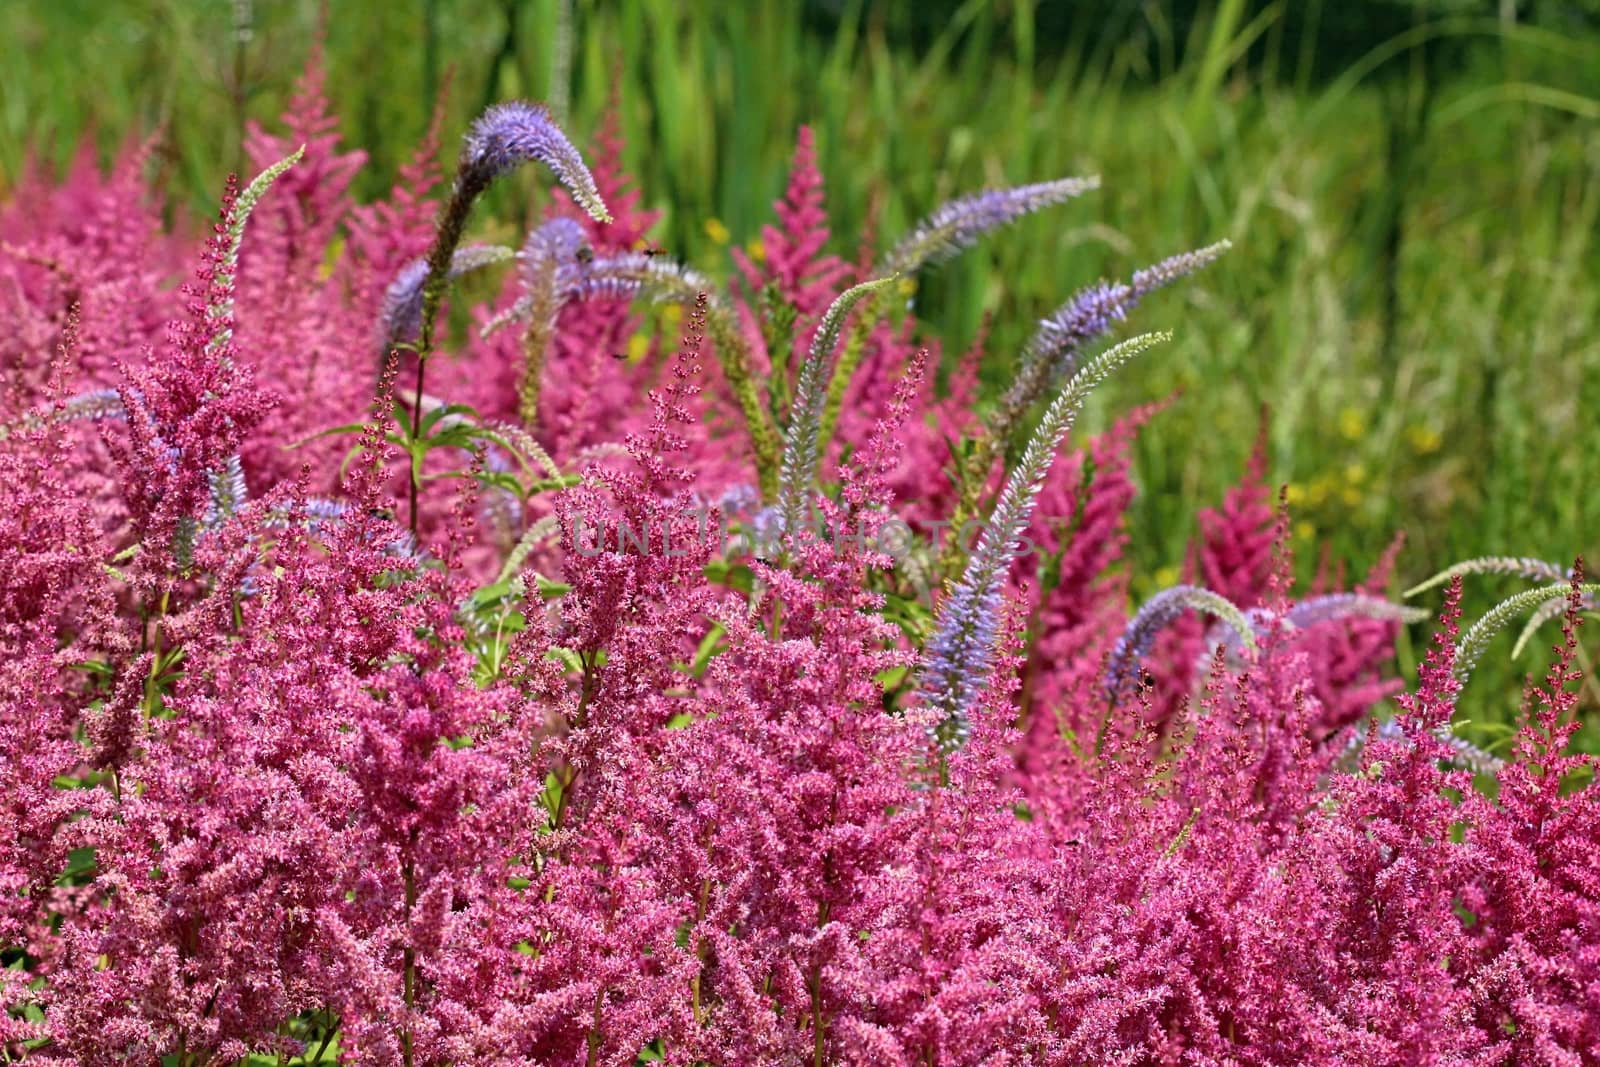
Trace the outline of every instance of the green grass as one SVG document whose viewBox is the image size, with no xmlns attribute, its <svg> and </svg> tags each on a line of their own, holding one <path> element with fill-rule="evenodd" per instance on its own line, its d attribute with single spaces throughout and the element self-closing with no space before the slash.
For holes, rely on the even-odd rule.
<svg viewBox="0 0 1600 1067">
<path fill-rule="evenodd" d="M 1315 570 L 1318 545 L 1361 570 L 1399 529 L 1409 536 L 1397 588 L 1473 554 L 1597 555 L 1599 423 L 1587 410 L 1600 364 L 1600 251 L 1593 238 L 1600 197 L 1600 101 L 1582 94 L 1581 72 L 1600 64 L 1600 42 L 1465 17 L 1437 22 L 1393 41 L 1331 80 L 1310 77 L 1311 39 L 1289 40 L 1273 7 L 1223 0 L 1183 47 L 1160 18 L 1105 35 L 1089 24 L 1067 41 L 1038 40 L 1033 2 L 970 0 L 921 54 L 891 41 L 883 11 L 850 2 L 839 34 L 817 34 L 798 3 L 687 5 L 671 0 L 575 4 L 569 127 L 581 144 L 616 90 L 632 168 L 663 220 L 658 238 L 677 254 L 716 271 L 728 263 L 706 220 L 717 219 L 738 244 L 755 237 L 781 184 L 797 124 L 816 127 L 839 253 L 852 255 L 873 206 L 886 239 L 947 197 L 982 186 L 1098 172 L 1105 189 L 1008 231 L 924 281 L 918 305 L 952 357 L 993 313 L 993 385 L 1037 318 L 1097 275 L 1122 275 L 1164 254 L 1229 236 L 1236 249 L 1203 276 L 1152 300 L 1136 325 L 1176 330 L 1178 341 L 1097 396 L 1086 426 L 1179 388 L 1184 396 L 1140 438 L 1133 549 L 1141 594 L 1174 575 L 1198 505 L 1216 501 L 1242 469 L 1263 405 L 1271 406 L 1271 476 L 1291 486 L 1302 571 Z M 222 0 L 55 0 L 0 8 L 8 83 L 0 112 L 0 182 L 14 178 L 32 146 L 61 161 L 87 129 L 106 153 L 131 132 L 167 127 L 166 190 L 183 211 L 209 204 L 237 153 L 242 118 L 272 119 L 309 49 L 318 6 L 308 0 L 256 1 L 253 39 L 238 45 Z M 546 95 L 557 58 L 556 0 L 520 3 L 509 48 L 504 4 L 480 0 L 405 0 L 392 4 L 337 3 L 328 34 L 330 86 L 349 140 L 372 154 L 363 194 L 379 193 L 426 126 L 431 86 L 451 72 L 447 130 L 452 140 L 486 99 Z M 1512 675 L 1537 663 L 1508 664 L 1508 637 L 1494 649 L 1462 708 L 1473 719 L 1505 718 Z M 1392 146 L 1386 116 L 1421 99 L 1432 92 L 1426 130 Z M 1484 580 L 1471 593 L 1469 615 L 1514 588 Z M 1442 41 L 1452 45 L 1450 68 L 1419 60 Z M 432 10 L 433 49 L 420 43 Z"/>
</svg>

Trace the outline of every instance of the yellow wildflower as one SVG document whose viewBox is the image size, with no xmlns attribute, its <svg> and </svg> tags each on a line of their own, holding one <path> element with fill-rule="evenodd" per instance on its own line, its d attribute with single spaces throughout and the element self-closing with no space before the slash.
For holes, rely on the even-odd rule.
<svg viewBox="0 0 1600 1067">
<path fill-rule="evenodd" d="M 704 221 L 704 230 L 707 236 L 717 245 L 726 245 L 730 239 L 730 233 L 723 221 L 711 216 Z"/>
<path fill-rule="evenodd" d="M 1423 425 L 1415 425 L 1407 428 L 1405 435 L 1409 444 L 1413 450 L 1419 454 L 1429 454 L 1438 450 L 1442 443 L 1442 435 L 1436 430 L 1429 426 Z"/>
</svg>

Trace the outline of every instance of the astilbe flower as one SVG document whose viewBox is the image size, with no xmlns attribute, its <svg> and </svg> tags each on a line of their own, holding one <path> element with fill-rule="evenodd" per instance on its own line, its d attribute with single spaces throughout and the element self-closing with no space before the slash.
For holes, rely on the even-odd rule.
<svg viewBox="0 0 1600 1067">
<path fill-rule="evenodd" d="M 84 751 L 74 738 L 78 708 L 94 696 L 92 656 L 127 654 L 117 626 L 115 591 L 99 561 L 110 554 L 96 518 L 63 476 L 71 453 L 59 428 L 40 423 L 28 431 L 0 441 L 0 480 L 7 504 L 0 515 L 0 647 L 0 683 L 6 696 L 0 703 L 0 793 L 7 817 L 0 843 L 0 945 L 24 947 L 37 958 L 48 960 L 54 948 L 45 906 L 74 844 L 69 825 L 81 818 L 105 813 L 104 796 L 100 791 L 62 790 L 56 780 L 75 776 L 83 769 Z M 13 1007 L 13 998 L 34 999 L 16 971 L 8 969 L 0 980 L 0 995 Z M 40 1036 L 26 1026 L 3 1042 Z M 65 360 L 57 358 L 57 396 Z M 64 355 L 72 355 L 70 328 Z"/>
<path fill-rule="evenodd" d="M 1476 816 L 1470 839 L 1481 858 L 1482 875 L 1461 901 L 1476 920 L 1467 935 L 1479 974 L 1472 1011 L 1479 1028 L 1500 1035 L 1500 1054 L 1518 1062 L 1578 1062 L 1600 1050 L 1600 1005 L 1595 999 L 1600 968 L 1600 872 L 1596 842 L 1600 797 L 1593 785 L 1595 757 L 1569 751 L 1579 723 L 1575 687 L 1581 676 L 1572 668 L 1581 616 L 1581 568 L 1575 568 L 1561 645 L 1541 685 L 1531 686 L 1513 757 L 1499 773 L 1498 804 L 1472 795 Z"/>
<path fill-rule="evenodd" d="M 1283 538 L 1281 517 L 1272 505 L 1267 482 L 1267 424 L 1264 420 L 1242 479 L 1226 493 L 1221 507 L 1199 512 L 1200 537 L 1192 547 L 1188 569 L 1202 587 L 1245 610 L 1264 609 L 1267 616 L 1296 629 L 1293 645 L 1309 655 L 1306 664 L 1322 719 L 1314 728 L 1319 741 L 1332 741 L 1397 690 L 1394 684 L 1382 677 L 1381 667 L 1392 660 L 1395 640 L 1406 613 L 1371 615 L 1334 608 L 1335 601 L 1322 600 L 1323 614 L 1297 618 L 1293 603 L 1274 603 L 1290 597 L 1285 579 L 1281 594 L 1273 594 L 1274 574 L 1282 571 L 1283 561 L 1273 562 Z M 1155 640 L 1148 657 L 1154 684 L 1152 715 L 1160 730 L 1173 721 L 1180 705 L 1190 698 L 1206 654 L 1206 622 L 1191 612 L 1169 622 Z M 1375 597 L 1387 579 L 1402 542 L 1397 539 L 1354 593 Z M 1312 591 L 1322 597 L 1338 596 L 1337 583 L 1320 578 Z"/>
<path fill-rule="evenodd" d="M 1351 597 L 1370 598 L 1377 603 L 1388 604 L 1380 598 L 1405 539 L 1398 534 L 1353 592 L 1316 594 L 1290 610 L 1290 622 L 1301 633 L 1296 642 L 1307 651 L 1313 690 L 1324 712 L 1318 730 L 1325 741 L 1368 715 L 1371 710 L 1403 689 L 1403 681 L 1383 675 L 1382 667 L 1392 661 L 1400 626 L 1409 616 L 1382 612 L 1366 617 L 1348 614 L 1343 607 Z M 1312 593 L 1343 584 L 1320 577 Z"/>
<path fill-rule="evenodd" d="M 559 512 L 570 593 L 563 598 L 558 619 L 531 628 L 530 636 L 568 650 L 578 674 L 570 683 L 544 680 L 555 692 L 547 713 L 553 725 L 537 753 L 555 785 L 546 796 L 546 834 L 539 843 L 541 861 L 526 872 L 532 883 L 510 920 L 513 935 L 535 950 L 517 977 L 522 1024 L 509 1049 L 568 1056 L 593 1047 L 603 1062 L 621 1062 L 658 1037 L 679 1040 L 688 1012 L 689 960 L 675 947 L 674 929 L 683 919 L 684 898 L 663 893 L 649 864 L 648 836 L 637 822 L 641 805 L 649 803 L 651 770 L 674 714 L 692 704 L 669 694 L 682 676 L 671 665 L 691 658 L 716 604 L 701 572 L 713 546 L 684 511 L 678 491 L 689 473 L 669 460 L 686 449 L 687 406 L 697 387 L 701 316 L 697 312 L 678 354 L 671 383 L 653 394 L 651 426 L 630 444 L 636 470 L 591 470 L 584 484 L 564 495 Z M 536 643 L 525 654 L 532 660 L 544 652 Z"/>
<path fill-rule="evenodd" d="M 873 508 L 882 470 L 894 463 L 894 436 L 921 375 L 916 372 L 905 382 L 895 416 L 884 423 L 847 479 L 842 502 L 821 504 L 828 526 L 862 536 L 797 541 L 795 574 L 758 566 L 769 592 L 753 605 L 725 604 L 717 614 L 727 634 L 727 649 L 712 659 L 698 692 L 700 711 L 664 748 L 656 769 L 661 785 L 641 792 L 658 841 L 673 843 L 652 865 L 681 900 L 694 903 L 687 930 L 696 970 L 689 996 L 696 1028 L 683 1054 L 725 1062 L 773 1062 L 821 1056 L 824 1062 L 861 1062 L 862 1036 L 877 1015 L 876 976 L 856 932 L 871 929 L 879 904 L 867 890 L 885 866 L 895 862 L 906 827 L 889 813 L 912 802 L 904 769 L 923 745 L 923 731 L 882 712 L 875 674 L 909 661 L 892 647 L 892 630 L 871 612 L 878 598 L 862 589 L 865 571 L 891 562 L 868 549 L 884 516 Z M 772 609 L 781 610 L 780 633 L 765 633 L 751 624 Z"/>
<path fill-rule="evenodd" d="M 9 418 L 44 399 L 51 366 L 72 316 L 75 348 L 69 391 L 111 387 L 118 381 L 116 362 L 160 341 L 169 311 L 161 289 L 186 268 L 184 237 L 163 232 L 159 211 L 146 185 L 145 173 L 155 147 L 155 140 L 125 146 L 109 175 L 100 174 L 93 145 L 86 140 L 64 180 L 56 182 L 39 168 L 20 178 L 0 213 L 0 309 L 9 327 L 0 343 L 0 388 Z"/>
<path fill-rule="evenodd" d="M 343 1048 L 361 1063 L 444 1063 L 493 1016 L 474 975 L 512 950 L 477 936 L 506 880 L 503 866 L 483 862 L 498 835 L 528 828 L 528 705 L 512 689 L 479 690 L 456 623 L 450 572 L 406 572 L 388 547 L 402 533 L 374 507 L 378 473 L 371 468 L 354 491 L 367 502 L 313 539 L 292 521 L 275 541 L 269 570 L 256 569 L 255 523 L 280 507 L 305 515 L 303 499 L 257 504 L 200 546 L 196 562 L 218 578 L 209 596 L 160 623 L 161 646 L 182 647 L 188 669 L 172 681 L 122 765 L 115 817 L 95 824 L 97 904 L 63 930 L 61 958 L 48 998 L 54 1044 L 71 1063 L 120 1063 L 169 1054 L 234 1059 L 249 1051 L 294 1054 L 300 1046 L 282 1036 L 281 1023 L 305 1010 L 343 1019 Z"/>
<path fill-rule="evenodd" d="M 528 333 L 471 339 L 417 405 L 470 400 L 500 439 L 551 472 L 583 464 L 583 481 L 549 503 L 500 507 L 502 549 L 476 542 L 477 479 L 505 472 L 497 451 L 471 456 L 462 493 L 429 501 L 416 540 L 390 516 L 396 489 L 384 438 L 397 360 L 371 365 L 384 292 L 438 237 L 431 206 L 406 187 L 379 208 L 346 203 L 349 173 L 311 74 L 287 123 L 306 154 L 259 206 L 262 245 L 238 244 L 247 202 L 225 212 L 166 346 L 154 346 L 165 251 L 147 212 L 116 223 L 112 208 L 139 204 L 132 172 L 40 200 L 57 239 L 4 214 L 21 349 L 5 363 L 18 406 L 0 434 L 1 789 L 10 821 L 0 840 L 1 1045 L 9 1058 L 61 1065 L 290 1059 L 328 1038 L 350 1064 L 703 1063 L 1582 1063 L 1600 1055 L 1600 877 L 1592 758 L 1572 755 L 1581 569 L 1512 567 L 1560 583 L 1567 641 L 1530 705 L 1494 795 L 1476 791 L 1448 732 L 1457 692 L 1502 625 L 1553 598 L 1549 587 L 1514 596 L 1458 639 L 1453 586 L 1435 647 L 1392 721 L 1370 721 L 1397 626 L 1409 617 L 1379 598 L 1392 552 L 1354 593 L 1329 569 L 1297 600 L 1260 450 L 1241 486 L 1203 520 L 1186 582 L 1255 646 L 1189 611 L 1149 643 L 1150 622 L 1197 593 L 1171 593 L 1130 621 L 1121 553 L 1137 412 L 1070 459 L 1051 461 L 1084 386 L 1129 352 L 1118 348 L 1080 370 L 1016 465 L 926 489 L 950 442 L 974 435 L 974 355 L 945 397 L 933 396 L 914 314 L 891 323 L 869 301 L 817 318 L 847 274 L 823 253 L 825 221 L 805 135 L 762 276 L 799 315 L 762 334 L 761 310 L 632 248 L 648 225 L 608 148 L 589 183 L 534 110 L 496 111 L 468 137 L 449 225 L 464 235 L 469 195 L 522 155 L 548 157 L 577 188 L 534 232 L 482 325 L 537 295 L 547 386 L 517 421 Z M 791 405 L 782 503 L 815 511 L 816 531 L 789 521 L 779 552 L 755 553 L 780 504 L 729 442 L 731 382 L 706 371 L 713 300 L 753 356 L 758 336 L 808 352 Z M 881 547 L 898 514 L 947 519 L 973 488 L 999 498 L 988 530 L 931 622 L 907 600 L 915 578 Z M 1072 301 L 1027 355 L 1037 381 L 1055 386 L 1140 294 L 1206 261 L 1206 249 Z M 691 310 L 673 359 L 615 360 L 636 324 L 625 302 L 654 270 Z M 959 202 L 890 256 L 954 249 L 1008 216 L 991 193 Z M 358 462 L 341 471 L 345 441 L 282 446 L 350 421 L 363 423 Z M 1158 690 L 1104 694 L 1106 667 L 1154 672 Z M 442 258 L 411 276 L 421 335 Z M 595 196 L 617 211 L 616 229 L 567 217 Z M 759 357 L 747 366 L 781 425 L 787 386 L 759 380 Z M 423 157 L 404 177 L 422 191 L 438 179 Z M 73 287 L 83 281 L 84 333 L 73 340 Z M 323 257 L 341 227 L 346 254 Z"/>
<path fill-rule="evenodd" d="M 1302 856 L 1289 871 L 1299 892 L 1319 901 L 1319 930 L 1300 920 L 1294 924 L 1295 935 L 1316 955 L 1299 961 L 1300 995 L 1325 1021 L 1303 1039 L 1307 1054 L 1366 1063 L 1407 1062 L 1469 1054 L 1485 1037 L 1465 1025 L 1471 987 L 1454 975 L 1465 946 L 1462 924 L 1444 919 L 1453 909 L 1456 888 L 1470 871 L 1471 854 L 1452 840 L 1451 827 L 1459 815 L 1444 789 L 1470 789 L 1464 773 L 1438 769 L 1446 751 L 1433 737 L 1447 720 L 1454 683 L 1449 670 L 1455 610 L 1453 597 L 1415 693 L 1402 698 L 1401 720 L 1408 743 L 1380 742 L 1366 750 L 1362 775 L 1338 779 L 1331 790 L 1331 807 L 1314 818 L 1298 849 Z M 1335 963 L 1328 954 L 1334 945 L 1343 946 Z M 1383 1008 L 1372 998 L 1382 989 Z"/>
<path fill-rule="evenodd" d="M 267 579 L 245 610 L 247 626 L 236 636 L 213 620 L 229 614 L 236 586 L 225 586 L 182 619 L 162 623 L 169 642 L 182 632 L 189 670 L 162 700 L 165 717 L 137 725 L 142 736 L 122 765 L 116 816 L 97 828 L 96 906 L 66 927 L 62 966 L 52 981 L 49 1014 L 56 1047 L 75 1064 L 139 1062 L 172 1053 L 235 1056 L 282 1047 L 273 1039 L 283 1018 L 321 1006 L 317 994 L 320 910 L 340 903 L 359 875 L 355 792 L 342 769 L 354 756 L 348 733 L 351 705 L 364 697 L 349 666 L 374 647 L 372 624 L 357 627 L 348 588 L 358 581 L 346 554 L 327 561 L 292 541 L 282 546 L 285 573 Z"/>
<path fill-rule="evenodd" d="M 256 387 L 248 370 L 233 357 L 233 283 L 238 244 L 235 183 L 230 183 L 213 237 L 207 247 L 197 283 L 189 287 L 188 318 L 172 325 L 163 358 L 129 369 L 119 391 L 123 409 L 128 412 L 126 440 L 111 441 L 114 458 L 121 470 L 119 482 L 143 561 L 155 560 L 147 574 L 158 583 L 166 570 L 164 560 L 182 560 L 190 548 L 188 527 L 205 509 L 209 494 L 209 473 L 225 466 L 251 427 L 263 420 L 270 400 Z"/>
<path fill-rule="evenodd" d="M 320 39 L 307 61 L 282 118 L 285 135 L 273 134 L 254 121 L 248 122 L 243 146 L 255 169 L 263 169 L 303 147 L 306 156 L 276 184 L 277 193 L 256 217 L 248 253 L 249 259 L 270 260 L 283 280 L 309 281 L 314 270 L 320 267 L 339 225 L 351 209 L 348 188 L 368 158 L 363 151 L 341 151 L 337 117 L 331 114 L 326 96 L 323 46 Z"/>
<path fill-rule="evenodd" d="M 369 314 L 378 304 L 378 296 L 406 264 L 425 253 L 432 238 L 436 205 L 428 199 L 444 179 L 440 159 L 440 133 L 446 96 L 443 92 L 426 132 L 409 160 L 399 166 L 395 182 L 386 198 L 367 204 L 353 205 L 347 214 L 347 254 L 336 267 L 336 274 L 343 275 L 346 284 L 354 288 L 352 303 Z"/>
<path fill-rule="evenodd" d="M 823 179 L 817 168 L 815 138 L 810 126 L 800 126 L 784 195 L 772 205 L 779 225 L 763 225 L 761 232 L 761 259 L 757 265 L 740 249 L 732 254 L 752 294 L 761 294 L 770 284 L 779 300 L 791 307 L 800 320 L 814 320 L 823 313 L 835 292 L 851 279 L 852 269 L 837 257 L 824 253 L 830 235 L 824 205 Z M 810 344 L 810 337 L 803 331 L 793 339 L 797 349 Z"/>
<path fill-rule="evenodd" d="M 1263 598 L 1272 570 L 1277 518 L 1270 487 L 1267 482 L 1268 460 L 1267 428 L 1265 418 L 1240 482 L 1227 490 L 1220 507 L 1201 510 L 1198 517 L 1201 533 L 1197 554 L 1200 583 L 1243 608 L 1255 607 Z"/>
</svg>

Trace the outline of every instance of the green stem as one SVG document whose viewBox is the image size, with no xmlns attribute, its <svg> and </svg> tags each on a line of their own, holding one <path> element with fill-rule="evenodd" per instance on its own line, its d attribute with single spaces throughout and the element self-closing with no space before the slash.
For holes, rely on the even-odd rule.
<svg viewBox="0 0 1600 1067">
<path fill-rule="evenodd" d="M 403 869 L 406 917 L 408 922 L 407 943 L 403 953 L 403 994 L 406 1016 L 401 1036 L 403 1067 L 414 1067 L 414 1044 L 411 1029 L 411 1016 L 416 1002 L 416 954 L 414 945 L 410 942 L 411 934 L 409 923 L 417 900 L 414 861 L 408 856 Z M 412 851 L 416 842 L 416 834 L 414 830 L 411 836 Z"/>
<path fill-rule="evenodd" d="M 323 1039 L 314 1056 L 308 1063 L 313 1065 L 321 1063 L 324 1055 L 330 1046 L 338 1030 L 340 1020 L 332 1017 L 330 1012 L 328 1016 L 328 1021 Z"/>
</svg>

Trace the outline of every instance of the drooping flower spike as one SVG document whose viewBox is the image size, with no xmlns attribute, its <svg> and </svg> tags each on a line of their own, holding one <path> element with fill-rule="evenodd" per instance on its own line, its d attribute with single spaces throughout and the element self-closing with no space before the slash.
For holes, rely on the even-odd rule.
<svg viewBox="0 0 1600 1067">
<path fill-rule="evenodd" d="M 1405 591 L 1402 596 L 1409 598 L 1427 590 L 1448 583 L 1457 576 L 1490 575 L 1512 576 L 1547 582 L 1558 582 L 1570 579 L 1572 570 L 1557 564 L 1531 557 L 1484 556 L 1459 562 Z"/>
<path fill-rule="evenodd" d="M 1568 602 L 1560 600 L 1550 600 L 1534 609 L 1513 647 L 1511 654 L 1513 659 L 1520 657 L 1539 629 L 1555 619 L 1563 616 L 1568 610 Z M 1581 609 L 1593 612 L 1600 600 L 1594 593 L 1581 593 L 1578 598 L 1578 604 Z"/>
<path fill-rule="evenodd" d="M 1565 582 L 1526 590 L 1503 600 L 1475 622 L 1462 637 L 1456 648 L 1453 669 L 1458 684 L 1456 695 L 1463 688 L 1492 640 L 1516 617 L 1529 610 L 1541 607 L 1553 600 L 1565 603 L 1575 590 L 1580 599 L 1593 597 L 1600 592 L 1600 583 L 1584 583 L 1575 587 Z"/>
<path fill-rule="evenodd" d="M 941 713 L 935 740 L 947 751 L 963 743 L 970 728 L 969 713 L 992 668 L 1003 605 L 1003 584 L 1021 546 L 1042 482 L 1060 445 L 1089 394 L 1113 372 L 1155 344 L 1170 340 L 1171 333 L 1150 333 L 1133 338 L 1112 347 L 1076 372 L 1047 410 L 1016 468 L 1011 472 L 961 576 L 941 607 L 924 654 L 920 692 L 925 703 Z"/>
<path fill-rule="evenodd" d="M 423 320 L 424 284 L 430 271 L 427 258 L 418 258 L 404 268 L 386 290 L 379 320 L 380 361 L 394 345 L 415 343 Z M 511 259 L 515 254 L 510 248 L 494 245 L 472 245 L 455 250 L 446 280 L 454 280 L 470 272 Z"/>
<path fill-rule="evenodd" d="M 1282 613 L 1260 606 L 1244 611 L 1244 617 L 1254 631 L 1262 633 L 1276 629 L 1288 632 L 1303 630 L 1327 622 L 1350 619 L 1368 619 L 1407 624 L 1422 622 L 1432 617 L 1426 610 L 1395 604 L 1382 598 L 1359 592 L 1345 592 L 1307 598 L 1292 605 Z M 1217 645 L 1223 646 L 1231 657 L 1236 655 L 1245 647 L 1239 632 L 1229 620 L 1223 619 L 1218 626 L 1221 632 L 1208 636 L 1208 651 L 1199 661 L 1200 673 L 1211 659 Z"/>
<path fill-rule="evenodd" d="M 1255 629 L 1248 615 L 1230 600 L 1210 590 L 1192 585 L 1177 585 L 1164 590 L 1147 599 L 1125 628 L 1110 656 L 1103 685 L 1108 700 L 1114 702 L 1121 698 L 1135 678 L 1140 661 L 1149 651 L 1160 632 L 1187 611 L 1192 610 L 1215 616 L 1232 631 L 1225 644 L 1236 642 L 1239 647 L 1253 649 L 1255 645 Z"/>
<path fill-rule="evenodd" d="M 1538 558 L 1489 556 L 1471 559 L 1455 564 L 1406 591 L 1403 595 L 1410 597 L 1461 576 L 1482 575 L 1512 576 L 1547 582 L 1570 581 L 1575 571 Z M 1520 634 L 1511 652 L 1513 659 L 1520 656 L 1539 629 L 1552 620 L 1562 616 L 1566 609 L 1566 600 L 1553 597 L 1537 604 Z M 1589 593 L 1582 593 L 1579 600 L 1581 607 L 1592 610 L 1600 599 Z"/>
<path fill-rule="evenodd" d="M 923 219 L 880 260 L 876 273 L 881 276 L 898 274 L 912 275 L 924 267 L 943 263 L 976 244 L 981 237 L 1028 214 L 1065 201 L 1099 188 L 1099 177 L 1071 178 L 982 192 L 961 197 L 943 204 Z"/>
<path fill-rule="evenodd" d="M 521 101 L 513 101 L 490 107 L 474 122 L 464 141 L 456 185 L 480 190 L 524 163 L 534 161 L 543 162 L 586 212 L 602 223 L 611 221 L 611 216 L 597 189 L 594 178 L 581 155 L 544 108 Z"/>
<path fill-rule="evenodd" d="M 797 536 L 804 516 L 806 494 L 816 474 L 819 455 L 819 439 L 824 406 L 828 394 L 827 367 L 849 312 L 861 301 L 896 281 L 893 276 L 857 284 L 837 297 L 825 313 L 798 374 L 780 473 L 779 505 L 784 531 Z"/>
<path fill-rule="evenodd" d="M 465 138 L 450 198 L 438 214 L 435 238 L 426 258 L 427 267 L 420 285 L 419 351 L 425 358 L 431 348 L 433 325 L 473 203 L 489 185 L 525 162 L 543 162 L 585 211 L 599 222 L 610 222 L 611 216 L 599 193 L 593 176 L 579 153 L 543 108 L 519 101 L 493 106 L 475 121 Z"/>
<path fill-rule="evenodd" d="M 206 316 L 215 331 L 207 344 L 210 350 L 217 350 L 231 339 L 233 326 L 235 275 L 246 224 L 256 205 L 278 178 L 304 157 L 306 149 L 303 144 L 293 153 L 268 167 L 256 176 L 234 201 L 230 219 L 227 225 L 223 251 L 214 264 L 210 282 L 213 293 L 219 294 L 217 299 L 206 308 Z"/>
<path fill-rule="evenodd" d="M 974 465 L 985 469 L 1032 407 L 1071 371 L 1089 343 L 1109 333 L 1141 300 L 1155 290 L 1207 266 L 1232 247 L 1226 240 L 1196 250 L 1180 253 L 1136 272 L 1129 283 L 1099 283 L 1086 287 L 1041 322 L 1023 350 L 1014 379 L 991 416 L 984 441 Z"/>
</svg>

